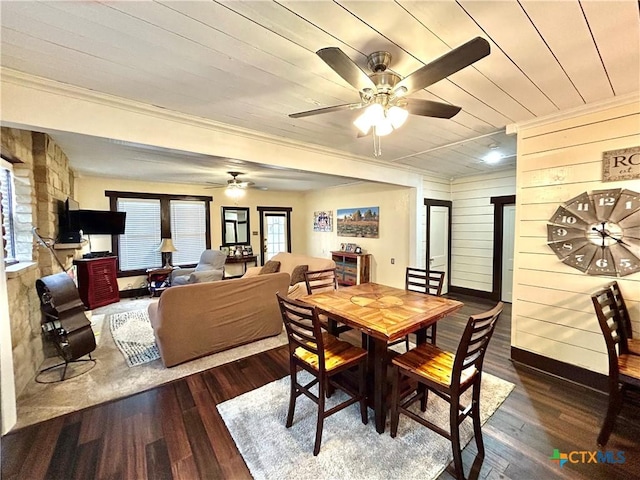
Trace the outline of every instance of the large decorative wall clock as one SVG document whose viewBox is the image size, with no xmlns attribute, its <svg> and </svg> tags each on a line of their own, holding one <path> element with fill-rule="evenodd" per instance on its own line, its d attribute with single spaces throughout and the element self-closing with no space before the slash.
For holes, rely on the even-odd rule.
<svg viewBox="0 0 640 480">
<path fill-rule="evenodd" d="M 548 245 L 564 263 L 590 275 L 624 276 L 640 271 L 640 193 L 624 189 L 609 189 L 583 193 L 567 201 L 556 210 L 547 225 Z"/>
</svg>

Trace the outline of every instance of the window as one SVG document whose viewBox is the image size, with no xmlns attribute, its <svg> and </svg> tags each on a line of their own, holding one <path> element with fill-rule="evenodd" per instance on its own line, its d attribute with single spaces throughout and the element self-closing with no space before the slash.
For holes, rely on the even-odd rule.
<svg viewBox="0 0 640 480">
<path fill-rule="evenodd" d="M 160 200 L 148 199 L 117 199 L 117 211 L 126 212 L 125 229 L 125 234 L 119 236 L 119 246 L 118 250 L 120 262 L 120 270 L 125 271 L 143 269 L 162 266 L 161 253 L 155 250 L 161 241 L 161 211 Z"/>
<path fill-rule="evenodd" d="M 163 238 L 171 238 L 177 251 L 170 254 L 171 264 L 183 266 L 196 265 L 203 251 L 211 247 L 209 208 L 210 197 L 106 191 L 106 196 L 110 197 L 111 210 L 126 212 L 125 234 L 112 237 L 112 249 L 119 259 L 119 268 L 121 276 L 140 275 L 150 268 L 163 266 L 162 254 L 157 249 Z"/>
<path fill-rule="evenodd" d="M 172 258 L 174 264 L 188 264 L 197 263 L 203 251 L 206 247 L 205 233 L 206 231 L 205 204 L 201 201 L 191 201 L 171 200 L 170 203 L 172 239 L 177 251 L 173 253 Z"/>
<path fill-rule="evenodd" d="M 15 230 L 14 225 L 15 200 L 14 195 L 14 188 L 12 168 L 11 164 L 3 160 L 0 160 L 0 203 L 1 207 L 0 210 L 2 218 L 2 242 L 4 250 L 4 258 L 6 264 L 10 264 L 17 263 Z"/>
</svg>

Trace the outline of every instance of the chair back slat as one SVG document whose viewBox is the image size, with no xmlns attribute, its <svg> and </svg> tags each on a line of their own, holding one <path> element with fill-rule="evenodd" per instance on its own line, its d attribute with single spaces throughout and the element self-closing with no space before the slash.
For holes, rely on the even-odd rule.
<svg viewBox="0 0 640 480">
<path fill-rule="evenodd" d="M 494 331 L 498 319 L 504 308 L 504 304 L 500 301 L 495 307 L 488 311 L 483 313 L 471 316 L 468 321 L 457 350 L 454 362 L 452 377 L 452 388 L 455 388 L 454 382 L 459 384 L 462 372 L 471 367 L 475 368 L 478 372 L 482 371 L 483 362 L 487 347 Z"/>
<path fill-rule="evenodd" d="M 441 271 L 423 269 L 411 267 L 407 267 L 405 278 L 405 289 L 411 291 L 438 296 L 442 295 L 442 291 L 445 273 Z"/>
<path fill-rule="evenodd" d="M 600 328 L 604 337 L 607 350 L 609 365 L 609 375 L 610 381 L 617 381 L 619 375 L 618 354 L 628 354 L 628 349 L 627 340 L 621 328 L 621 321 L 613 293 L 609 285 L 591 294 L 591 298 Z"/>
<path fill-rule="evenodd" d="M 289 349 L 291 356 L 298 347 L 318 356 L 319 370 L 324 371 L 325 364 L 324 353 L 324 347 L 321 327 L 316 308 L 283 296 L 279 293 L 276 293 L 280 309 L 287 334 L 289 345 Z"/>
<path fill-rule="evenodd" d="M 337 277 L 335 268 L 329 269 L 307 272 L 305 272 L 305 284 L 307 289 L 307 293 L 310 295 L 314 293 L 319 293 L 327 291 L 336 290 L 338 287 Z"/>
<path fill-rule="evenodd" d="M 623 296 L 617 281 L 612 281 L 609 286 L 612 292 L 616 307 L 620 316 L 621 328 L 624 328 L 624 335 L 626 339 L 633 339 L 633 334 L 631 320 L 630 315 Z"/>
</svg>

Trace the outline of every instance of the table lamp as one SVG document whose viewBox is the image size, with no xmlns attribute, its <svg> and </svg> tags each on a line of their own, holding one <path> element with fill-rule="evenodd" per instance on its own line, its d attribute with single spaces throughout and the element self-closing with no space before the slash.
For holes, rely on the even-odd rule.
<svg viewBox="0 0 640 480">
<path fill-rule="evenodd" d="M 163 238 L 160 244 L 156 250 L 162 252 L 164 263 L 165 263 L 164 268 L 172 268 L 170 261 L 170 252 L 174 252 L 177 251 L 173 243 L 171 238 Z"/>
</svg>

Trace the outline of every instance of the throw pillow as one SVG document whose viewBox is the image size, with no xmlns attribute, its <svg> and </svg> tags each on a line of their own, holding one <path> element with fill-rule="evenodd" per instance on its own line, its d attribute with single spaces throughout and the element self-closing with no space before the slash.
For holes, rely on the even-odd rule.
<svg viewBox="0 0 640 480">
<path fill-rule="evenodd" d="M 280 262 L 278 261 L 274 261 L 268 260 L 262 268 L 260 272 L 260 274 L 264 274 L 275 273 L 279 271 L 280 266 Z"/>
<path fill-rule="evenodd" d="M 305 280 L 305 274 L 308 270 L 308 265 L 299 265 L 294 268 L 294 269 L 291 275 L 290 287 L 300 282 L 304 282 Z"/>
</svg>

